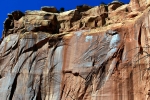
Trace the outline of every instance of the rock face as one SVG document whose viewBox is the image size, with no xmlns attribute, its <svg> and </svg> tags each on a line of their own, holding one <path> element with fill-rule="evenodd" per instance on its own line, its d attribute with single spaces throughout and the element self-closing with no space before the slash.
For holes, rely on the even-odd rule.
<svg viewBox="0 0 150 100">
<path fill-rule="evenodd" d="M 138 11 L 136 10 L 141 11 L 145 9 L 150 6 L 150 0 L 131 0 L 130 3 L 131 6 L 133 11 Z"/>
<path fill-rule="evenodd" d="M 150 8 L 141 2 L 137 1 L 131 0 L 130 4 L 122 5 L 116 7 L 112 2 L 111 7 L 115 6 L 116 8 L 110 11 L 109 10 L 107 5 L 102 5 L 91 8 L 89 6 L 77 7 L 77 9 L 60 13 L 53 13 L 49 11 L 28 11 L 24 14 L 18 10 L 11 14 L 9 14 L 4 24 L 3 38 L 0 42 L 0 100 L 150 100 L 150 52 L 149 48 L 150 40 L 149 24 L 150 16 Z M 141 10 L 133 10 L 134 4 L 140 4 Z M 142 7 L 147 7 L 146 9 L 142 9 Z M 8 19 L 10 23 L 7 23 Z"/>
</svg>

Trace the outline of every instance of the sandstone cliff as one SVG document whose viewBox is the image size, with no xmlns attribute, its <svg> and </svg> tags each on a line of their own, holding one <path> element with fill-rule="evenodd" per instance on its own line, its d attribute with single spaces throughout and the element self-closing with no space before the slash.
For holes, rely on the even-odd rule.
<svg viewBox="0 0 150 100">
<path fill-rule="evenodd" d="M 138 0 L 131 0 L 129 4 L 124 4 L 120 2 L 113 2 L 107 5 L 103 5 L 92 7 L 86 5 L 78 6 L 73 10 L 60 13 L 53 7 L 42 7 L 40 11 L 28 11 L 24 14 L 19 11 L 15 11 L 9 14 L 4 24 L 4 28 L 2 41 L 0 43 L 0 100 L 150 100 L 150 50 L 149 46 L 150 40 L 150 6 L 149 8 L 150 1 Z"/>
</svg>

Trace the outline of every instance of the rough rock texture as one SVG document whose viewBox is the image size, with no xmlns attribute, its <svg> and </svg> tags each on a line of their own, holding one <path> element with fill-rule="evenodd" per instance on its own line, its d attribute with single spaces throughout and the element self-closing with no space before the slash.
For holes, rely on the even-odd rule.
<svg viewBox="0 0 150 100">
<path fill-rule="evenodd" d="M 150 7 L 144 4 L 140 1 L 131 0 L 130 4 L 120 6 L 110 11 L 109 10 L 107 5 L 102 5 L 91 8 L 88 6 L 83 6 L 82 12 L 77 9 L 60 13 L 54 13 L 43 11 L 28 11 L 24 14 L 19 11 L 15 11 L 11 14 L 9 14 L 4 24 L 4 28 L 3 37 L 0 43 L 0 100 L 150 100 L 150 52 L 149 48 L 150 34 Z M 136 9 L 135 4 L 144 5 L 138 7 L 148 7 L 145 9 L 137 10 L 132 10 L 133 6 Z M 82 6 L 80 6 L 81 11 Z"/>
<path fill-rule="evenodd" d="M 118 1 L 115 1 L 111 2 L 109 5 L 108 3 L 108 8 L 109 12 L 116 10 L 117 8 L 123 5 L 123 3 Z"/>
<path fill-rule="evenodd" d="M 141 11 L 145 9 L 150 6 L 150 0 L 131 0 L 130 3 L 132 10 L 133 11 L 137 11 L 135 10 Z"/>
</svg>

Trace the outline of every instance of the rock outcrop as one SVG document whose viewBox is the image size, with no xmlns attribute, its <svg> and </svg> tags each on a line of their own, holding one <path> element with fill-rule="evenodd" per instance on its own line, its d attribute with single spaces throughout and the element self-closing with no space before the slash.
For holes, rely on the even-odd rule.
<svg viewBox="0 0 150 100">
<path fill-rule="evenodd" d="M 53 13 L 57 13 L 57 9 L 54 7 L 45 6 L 40 8 L 42 9 L 40 10 Z"/>
<path fill-rule="evenodd" d="M 150 100 L 150 52 L 149 48 L 150 34 L 149 26 L 150 14 L 150 8 L 148 2 L 145 4 L 138 0 L 131 0 L 130 4 L 126 4 L 116 5 L 116 3 L 112 3 L 109 5 L 103 5 L 92 7 L 86 5 L 80 6 L 73 10 L 60 13 L 56 13 L 52 7 L 41 8 L 42 11 L 28 11 L 24 14 L 20 11 L 15 11 L 8 15 L 8 17 L 4 23 L 3 39 L 0 42 L 0 100 Z"/>
</svg>

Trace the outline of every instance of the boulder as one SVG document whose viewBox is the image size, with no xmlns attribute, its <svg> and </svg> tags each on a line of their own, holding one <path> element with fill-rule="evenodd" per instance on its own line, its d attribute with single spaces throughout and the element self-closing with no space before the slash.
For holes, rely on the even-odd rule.
<svg viewBox="0 0 150 100">
<path fill-rule="evenodd" d="M 69 11 L 60 13 L 57 17 L 58 21 L 60 24 L 60 30 L 62 31 L 63 29 L 63 31 L 67 30 L 67 31 L 71 28 L 73 23 L 75 23 L 81 19 L 82 15 L 78 10 L 73 10 Z"/>
<path fill-rule="evenodd" d="M 85 5 L 80 5 L 75 8 L 80 12 L 83 12 L 88 10 L 92 8 L 93 7 L 83 4 Z"/>
<path fill-rule="evenodd" d="M 26 15 L 24 13 L 18 10 L 14 11 L 13 10 L 12 15 L 14 20 L 19 20 L 22 16 Z"/>
<path fill-rule="evenodd" d="M 114 1 L 109 4 L 108 5 L 108 11 L 110 12 L 115 10 L 119 7 L 125 4 L 123 3 L 118 1 Z"/>
<path fill-rule="evenodd" d="M 57 13 L 57 9 L 55 7 L 51 6 L 43 6 L 42 8 L 41 6 L 41 11 L 52 12 L 53 13 Z"/>
</svg>

